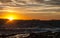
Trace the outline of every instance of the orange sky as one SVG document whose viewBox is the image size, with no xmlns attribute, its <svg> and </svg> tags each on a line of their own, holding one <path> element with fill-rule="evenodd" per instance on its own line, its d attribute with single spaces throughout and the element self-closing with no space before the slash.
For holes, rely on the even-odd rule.
<svg viewBox="0 0 60 38">
<path fill-rule="evenodd" d="M 8 19 L 8 18 L 12 17 L 16 20 L 27 20 L 31 19 L 31 18 L 25 15 L 16 13 L 1 13 L 0 16 L 0 18 L 4 19 Z"/>
<path fill-rule="evenodd" d="M 7 11 L 1 12 L 0 13 L 0 18 L 4 19 L 8 19 L 12 17 L 16 20 L 29 20 L 34 19 L 47 20 L 52 20 L 53 19 L 60 20 L 60 13 L 56 12 L 58 13 L 26 13 L 27 11 L 22 10 L 24 9 L 20 9 L 20 11 L 16 13 L 16 11 L 15 13 L 16 9 L 14 10 L 13 8 L 12 12 L 10 8 L 9 11 L 7 8 Z M 28 10 L 28 12 L 29 12 L 29 11 Z"/>
<path fill-rule="evenodd" d="M 29 13 L 25 14 L 15 13 L 1 13 L 0 16 L 0 18 L 7 19 L 10 17 L 12 17 L 16 20 L 29 20 L 34 19 L 47 20 L 52 20 L 53 19 L 60 20 L 60 14 L 49 14 L 37 13 L 33 14 L 35 13 Z"/>
<path fill-rule="evenodd" d="M 29 19 L 51 20 L 51 19 L 57 19 L 57 20 L 60 20 L 60 10 L 59 9 L 60 9 L 60 6 L 57 6 L 57 5 L 55 6 L 55 5 L 51 5 L 51 6 L 50 5 L 43 4 L 43 6 L 40 6 L 40 5 L 39 6 L 35 6 L 35 4 L 34 4 L 34 6 L 30 6 L 29 5 L 26 7 L 26 6 L 15 5 L 15 4 L 13 5 L 13 3 L 10 3 L 10 2 L 6 2 L 7 0 L 4 1 L 4 0 L 0 0 L 3 1 L 4 3 L 0 2 L 0 18 L 2 18 L 2 19 L 8 19 L 8 18 L 12 18 L 13 17 L 14 19 L 17 20 L 17 19 L 20 20 L 21 19 L 21 20 L 29 20 Z M 24 3 L 21 3 L 21 5 Z M 32 1 L 28 2 L 29 3 Z M 38 3 L 39 5 L 40 3 Z M 17 12 L 16 14 L 15 12 Z M 27 0 L 24 0 L 27 1 Z M 4 12 L 3 12 L 4 9 Z M 15 7 L 15 6 L 17 6 Z M 55 11 L 55 10 L 57 10 Z M 34 3 L 35 3 L 35 2 Z M 3 13 L 2 12 L 3 12 Z M 43 12 L 43 13 L 42 13 Z"/>
</svg>

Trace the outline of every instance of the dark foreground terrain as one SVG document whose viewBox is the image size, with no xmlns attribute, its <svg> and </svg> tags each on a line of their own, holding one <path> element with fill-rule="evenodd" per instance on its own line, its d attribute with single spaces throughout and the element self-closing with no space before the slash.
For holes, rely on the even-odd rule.
<svg viewBox="0 0 60 38">
<path fill-rule="evenodd" d="M 10 21 L 7 19 L 0 19 L 0 38 L 60 38 L 60 20 L 16 20 Z"/>
</svg>

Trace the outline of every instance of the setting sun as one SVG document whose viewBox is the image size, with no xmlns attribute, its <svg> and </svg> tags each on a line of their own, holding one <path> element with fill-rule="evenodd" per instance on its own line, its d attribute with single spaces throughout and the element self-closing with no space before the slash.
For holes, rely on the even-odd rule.
<svg viewBox="0 0 60 38">
<path fill-rule="evenodd" d="M 14 14 L 8 14 L 4 15 L 4 18 L 10 20 L 10 21 L 18 19 L 18 16 Z"/>
<path fill-rule="evenodd" d="M 11 21 L 14 20 L 27 20 L 31 19 L 31 18 L 23 14 L 13 13 L 5 13 L 1 15 L 0 18 L 3 19 L 7 19 Z"/>
<path fill-rule="evenodd" d="M 11 21 L 15 19 L 12 17 L 7 18 Z"/>
</svg>

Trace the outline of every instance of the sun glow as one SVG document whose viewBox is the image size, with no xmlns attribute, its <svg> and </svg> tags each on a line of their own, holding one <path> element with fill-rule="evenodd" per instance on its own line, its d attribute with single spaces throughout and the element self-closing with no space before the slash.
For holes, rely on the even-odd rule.
<svg viewBox="0 0 60 38">
<path fill-rule="evenodd" d="M 12 17 L 7 18 L 11 21 L 15 19 Z"/>
<path fill-rule="evenodd" d="M 31 18 L 23 14 L 14 12 L 14 11 L 9 10 L 8 12 L 4 11 L 7 13 L 2 13 L 0 17 L 2 19 L 7 19 L 11 21 L 14 20 L 29 20 Z"/>
<path fill-rule="evenodd" d="M 30 18 L 29 16 L 29 18 L 25 15 L 14 13 L 7 13 L 3 14 L 0 18 L 3 19 L 7 19 L 11 21 L 14 20 L 29 20 Z"/>
<path fill-rule="evenodd" d="M 14 14 L 7 14 L 3 16 L 4 18 L 10 20 L 10 21 L 18 19 L 18 16 Z"/>
</svg>

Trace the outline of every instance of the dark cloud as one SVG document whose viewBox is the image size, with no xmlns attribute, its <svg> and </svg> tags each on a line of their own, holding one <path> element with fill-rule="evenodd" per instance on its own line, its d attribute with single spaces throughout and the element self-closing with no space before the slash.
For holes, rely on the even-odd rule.
<svg viewBox="0 0 60 38">
<path fill-rule="evenodd" d="M 32 0 L 30 1 L 37 2 L 39 4 L 44 3 L 45 4 L 56 5 L 60 5 L 60 0 Z M 0 2 L 4 3 L 11 2 L 11 0 L 0 0 Z M 24 3 L 25 5 L 26 1 L 24 0 L 23 1 L 19 1 L 20 3 Z"/>
<path fill-rule="evenodd" d="M 60 5 L 60 0 L 35 0 L 35 2 L 40 3 L 48 4 L 53 5 Z"/>
<path fill-rule="evenodd" d="M 54 5 L 60 5 L 60 0 L 53 0 L 46 2 L 46 3 Z"/>
<path fill-rule="evenodd" d="M 0 0 L 0 2 L 4 3 L 11 2 L 11 0 Z"/>
<path fill-rule="evenodd" d="M 35 0 L 35 2 L 39 3 L 43 3 L 45 1 L 43 0 Z"/>
</svg>

